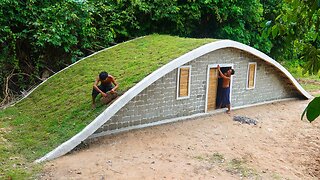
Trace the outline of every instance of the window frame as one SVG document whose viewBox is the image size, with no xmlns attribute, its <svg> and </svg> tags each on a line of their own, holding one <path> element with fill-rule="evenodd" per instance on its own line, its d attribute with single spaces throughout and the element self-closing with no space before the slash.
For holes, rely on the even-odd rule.
<svg viewBox="0 0 320 180">
<path fill-rule="evenodd" d="M 191 82 L 191 72 L 192 66 L 190 65 L 184 65 L 186 66 L 182 66 L 177 69 L 178 70 L 177 77 L 177 83 L 176 81 L 177 86 L 176 99 L 179 100 L 186 99 L 190 98 Z M 188 95 L 186 96 L 179 96 L 180 86 L 180 76 L 181 68 L 189 68 L 188 86 Z"/>
<path fill-rule="evenodd" d="M 246 87 L 247 90 L 255 89 L 256 85 L 256 81 L 257 67 L 257 62 L 249 62 L 248 65 L 247 72 Z M 254 70 L 254 74 L 253 87 L 249 87 L 249 80 L 250 76 L 249 78 L 250 72 L 250 65 L 251 65 L 254 64 L 255 66 Z"/>
</svg>

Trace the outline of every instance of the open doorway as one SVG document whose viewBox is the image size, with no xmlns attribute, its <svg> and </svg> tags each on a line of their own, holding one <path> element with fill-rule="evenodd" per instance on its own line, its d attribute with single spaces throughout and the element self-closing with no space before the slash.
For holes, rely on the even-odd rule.
<svg viewBox="0 0 320 180">
<path fill-rule="evenodd" d="M 221 104 L 222 98 L 222 78 L 219 78 L 219 73 L 217 67 L 218 64 L 213 64 L 215 65 L 209 65 L 208 67 L 207 76 L 207 80 L 206 105 L 205 112 L 211 111 L 215 110 L 219 108 L 223 108 L 225 107 Z M 221 70 L 223 74 L 231 68 L 233 68 L 233 64 L 219 64 Z M 232 79 L 232 76 L 231 78 L 230 83 L 230 93 L 229 95 L 231 100 Z"/>
<path fill-rule="evenodd" d="M 223 97 L 222 99 L 223 93 L 223 89 L 222 85 L 223 81 L 223 77 L 222 79 L 218 74 L 218 80 L 216 100 L 216 109 L 223 108 L 227 107 L 225 106 L 227 105 L 223 104 Z M 225 73 L 230 69 L 233 67 L 230 66 L 228 67 L 222 67 L 220 68 L 222 73 L 224 74 Z"/>
</svg>

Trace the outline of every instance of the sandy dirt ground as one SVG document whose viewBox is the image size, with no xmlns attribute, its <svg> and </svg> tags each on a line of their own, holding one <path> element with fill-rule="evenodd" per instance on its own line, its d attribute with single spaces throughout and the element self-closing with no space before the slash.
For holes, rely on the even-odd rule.
<svg viewBox="0 0 320 180">
<path fill-rule="evenodd" d="M 320 179 L 320 120 L 312 123 L 300 120 L 300 116 L 309 101 L 293 100 L 232 111 L 230 115 L 222 113 L 202 118 L 174 123 L 127 132 L 111 136 L 96 139 L 85 147 L 55 160 L 46 163 L 43 174 L 41 174 L 40 179 L 96 179 L 100 180 L 113 179 L 242 179 Z M 235 115 L 245 116 L 259 121 L 257 125 L 242 124 L 232 120 Z"/>
</svg>

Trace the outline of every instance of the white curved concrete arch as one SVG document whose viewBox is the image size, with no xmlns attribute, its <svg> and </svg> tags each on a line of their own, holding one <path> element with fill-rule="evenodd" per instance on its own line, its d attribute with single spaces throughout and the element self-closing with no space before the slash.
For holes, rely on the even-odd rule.
<svg viewBox="0 0 320 180">
<path fill-rule="evenodd" d="M 157 80 L 173 70 L 201 56 L 213 51 L 224 48 L 234 48 L 242 50 L 252 54 L 271 64 L 285 74 L 291 81 L 300 92 L 304 96 L 309 99 L 313 96 L 306 92 L 287 70 L 277 62 L 265 54 L 249 46 L 245 45 L 241 43 L 230 40 L 220 40 L 202 46 L 187 53 L 177 58 L 155 71 L 151 74 L 146 77 L 133 87 L 126 92 L 113 103 L 87 126 L 80 132 L 73 137 L 56 148 L 41 158 L 35 161 L 40 162 L 53 159 L 61 156 L 69 152 L 79 144 L 86 139 L 91 135 L 100 127 L 105 123 L 124 106 L 132 99 L 136 96 L 142 91 Z"/>
</svg>

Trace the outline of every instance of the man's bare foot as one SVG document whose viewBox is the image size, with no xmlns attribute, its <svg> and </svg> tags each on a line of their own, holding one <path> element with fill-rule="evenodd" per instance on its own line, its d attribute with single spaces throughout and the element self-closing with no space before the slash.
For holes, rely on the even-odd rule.
<svg viewBox="0 0 320 180">
<path fill-rule="evenodd" d="M 229 114 L 232 112 L 229 110 L 227 110 L 226 113 Z"/>
<path fill-rule="evenodd" d="M 94 104 L 92 104 L 92 108 L 93 110 L 96 109 L 96 105 Z"/>
</svg>

